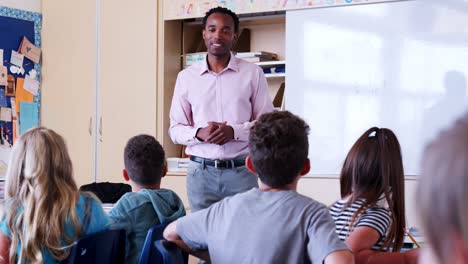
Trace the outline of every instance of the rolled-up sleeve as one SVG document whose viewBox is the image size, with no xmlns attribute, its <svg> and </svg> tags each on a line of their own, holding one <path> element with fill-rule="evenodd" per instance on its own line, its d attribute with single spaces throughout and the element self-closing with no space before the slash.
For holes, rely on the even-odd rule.
<svg viewBox="0 0 468 264">
<path fill-rule="evenodd" d="M 170 112 L 170 123 L 169 134 L 172 140 L 175 144 L 192 145 L 200 143 L 195 137 L 196 133 L 199 128 L 193 126 L 193 121 L 191 105 L 187 98 L 187 87 L 183 85 L 183 76 L 179 73 L 176 83 L 172 100 Z"/>
<path fill-rule="evenodd" d="M 320 207 L 314 212 L 313 216 L 310 220 L 308 231 L 309 241 L 307 247 L 308 254 L 313 263 L 323 263 L 326 257 L 332 253 L 336 251 L 345 250 L 349 250 L 345 244 L 341 241 L 336 233 L 335 228 L 335 224 L 325 205 Z"/>
<path fill-rule="evenodd" d="M 208 250 L 208 238 L 210 233 L 210 229 L 212 218 L 213 210 L 215 211 L 214 207 L 217 207 L 217 204 L 216 204 L 208 208 L 195 212 L 184 217 L 178 219 L 176 223 L 177 229 L 178 234 L 187 246 L 193 250 Z"/>
</svg>

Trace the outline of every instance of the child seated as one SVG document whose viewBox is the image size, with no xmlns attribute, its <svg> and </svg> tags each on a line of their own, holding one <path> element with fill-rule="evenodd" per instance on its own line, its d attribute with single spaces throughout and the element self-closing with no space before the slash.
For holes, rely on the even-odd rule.
<svg viewBox="0 0 468 264">
<path fill-rule="evenodd" d="M 126 233 L 128 244 L 126 251 L 126 259 L 125 263 L 137 263 L 149 228 L 157 224 L 167 224 L 185 215 L 185 211 L 184 206 L 181 200 L 173 191 L 160 188 L 161 182 L 161 178 L 166 174 L 167 170 L 164 151 L 162 147 L 154 137 L 147 135 L 139 135 L 130 139 L 127 143 L 124 152 L 124 165 L 123 176 L 126 181 L 130 181 L 133 191 L 122 196 L 109 213 L 114 227 L 126 229 Z"/>
<path fill-rule="evenodd" d="M 249 137 L 249 145 L 250 153 L 246 160 L 246 166 L 260 177 L 260 187 L 225 199 L 206 209 L 193 213 L 170 224 L 163 233 L 165 238 L 194 253 L 199 250 L 209 250 L 209 257 L 213 263 L 341 263 L 353 263 L 353 256 L 335 233 L 333 220 L 325 206 L 314 200 L 296 193 L 297 183 L 302 176 L 307 174 L 310 168 L 308 157 L 308 126 L 303 120 L 288 112 L 273 112 L 261 116 L 252 128 Z M 207 260 L 207 256 L 199 254 Z"/>
<path fill-rule="evenodd" d="M 468 198 L 468 115 L 465 115 L 449 129 L 443 132 L 431 143 L 427 147 L 422 159 L 422 170 L 416 197 L 418 201 L 418 209 L 424 235 L 426 242 L 421 255 L 421 263 L 427 264 L 438 263 L 449 263 L 468 264 L 468 208 L 467 204 Z"/>
<path fill-rule="evenodd" d="M 396 136 L 390 129 L 373 127 L 365 132 L 351 148 L 344 162 L 340 177 L 341 199 L 333 204 L 330 208 L 330 212 L 335 222 L 337 234 L 356 255 L 357 263 L 416 263 L 417 252 L 411 251 L 405 254 L 387 254 L 373 255 L 370 249 L 382 252 L 390 251 L 399 252 L 403 245 L 405 222 L 404 173 L 400 145 Z"/>
<path fill-rule="evenodd" d="M 3 204 L 3 210 L 0 222 L 0 263 L 55 263 L 68 257 L 70 245 L 81 236 L 104 230 L 109 227 L 109 219 L 103 210 L 99 202 L 90 194 L 80 194 L 73 178 L 72 164 L 63 138 L 52 130 L 42 127 L 30 129 L 18 138 L 13 147 L 6 177 L 6 199 Z"/>
</svg>

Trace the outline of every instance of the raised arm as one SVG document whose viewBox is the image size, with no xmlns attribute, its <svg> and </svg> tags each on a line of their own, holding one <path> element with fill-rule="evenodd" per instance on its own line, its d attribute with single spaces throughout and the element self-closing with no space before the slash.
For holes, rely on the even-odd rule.
<svg viewBox="0 0 468 264">
<path fill-rule="evenodd" d="M 355 256 L 356 264 L 416 264 L 419 254 L 419 250 L 411 250 L 407 252 L 403 253 L 397 253 L 383 252 L 371 250 L 371 247 L 377 243 L 380 238 L 380 234 L 374 229 L 370 227 L 363 226 L 361 227 L 357 227 L 349 236 L 345 241 L 346 245 L 350 248 Z"/>
<path fill-rule="evenodd" d="M 373 228 L 365 226 L 361 226 L 363 227 L 358 227 L 354 229 L 350 235 L 346 238 L 345 243 L 352 252 L 357 253 L 363 250 L 369 250 L 372 246 L 376 244 L 380 238 L 380 234 Z"/>
</svg>

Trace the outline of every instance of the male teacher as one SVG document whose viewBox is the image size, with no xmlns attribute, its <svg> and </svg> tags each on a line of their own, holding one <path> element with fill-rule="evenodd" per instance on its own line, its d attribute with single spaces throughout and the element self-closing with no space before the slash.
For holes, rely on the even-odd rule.
<svg viewBox="0 0 468 264">
<path fill-rule="evenodd" d="M 257 118 L 265 113 L 273 111 L 273 106 L 269 96 L 267 83 L 262 70 L 258 66 L 235 57 L 231 52 L 232 44 L 238 39 L 239 23 L 238 16 L 227 8 L 217 7 L 208 11 L 203 19 L 203 38 L 208 51 L 206 59 L 189 67 L 178 74 L 170 111 L 170 123 L 169 134 L 174 143 L 187 145 L 186 152 L 190 157 L 187 175 L 187 190 L 191 211 L 194 212 L 208 207 L 212 204 L 226 197 L 258 186 L 256 177 L 245 168 L 245 158 L 248 153 L 248 142 L 249 130 Z"/>
</svg>

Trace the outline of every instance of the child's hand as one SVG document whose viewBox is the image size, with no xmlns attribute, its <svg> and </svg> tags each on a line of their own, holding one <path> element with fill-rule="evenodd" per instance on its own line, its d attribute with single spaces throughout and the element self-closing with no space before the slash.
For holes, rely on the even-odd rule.
<svg viewBox="0 0 468 264">
<path fill-rule="evenodd" d="M 394 263 L 403 264 L 417 264 L 419 255 L 421 251 L 420 249 L 413 249 L 403 253 L 386 252 L 382 252 L 371 250 L 363 250 L 359 252 L 355 253 L 356 264 L 396 264 Z"/>
<path fill-rule="evenodd" d="M 418 259 L 420 255 L 421 251 L 421 248 L 416 248 L 418 249 L 412 249 L 407 251 L 403 253 L 405 262 L 405 264 L 416 264 L 418 263 Z"/>
<path fill-rule="evenodd" d="M 355 253 L 355 261 L 357 264 L 362 263 L 367 263 L 371 262 L 369 261 L 372 256 L 373 255 L 377 253 L 376 251 L 368 249 L 369 250 L 363 250 L 359 252 Z"/>
</svg>

